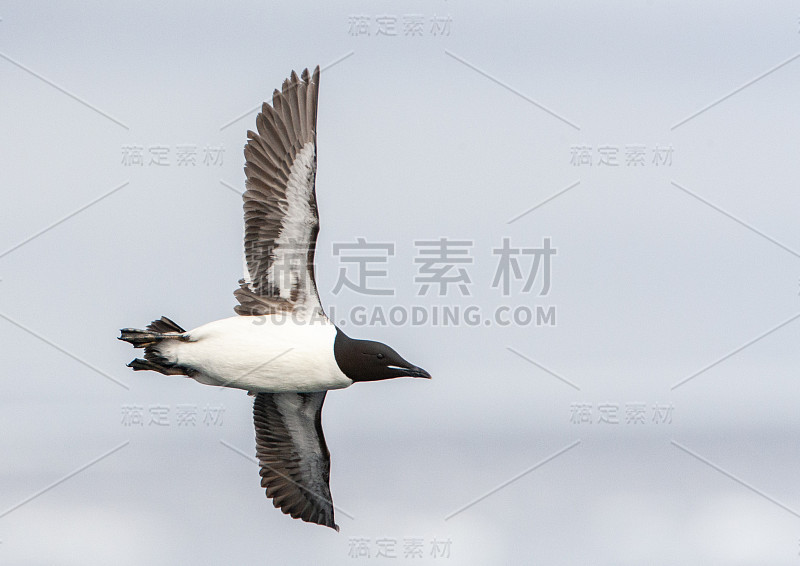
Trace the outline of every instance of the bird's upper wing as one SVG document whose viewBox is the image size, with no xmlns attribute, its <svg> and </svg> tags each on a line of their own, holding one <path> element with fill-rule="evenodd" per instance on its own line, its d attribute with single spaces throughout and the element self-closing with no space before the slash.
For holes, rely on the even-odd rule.
<svg viewBox="0 0 800 566">
<path fill-rule="evenodd" d="M 254 419 L 256 434 L 256 451 L 260 466 L 261 486 L 265 488 L 267 497 L 272 498 L 274 506 L 292 517 L 340 530 L 334 521 L 334 511 L 329 484 L 330 459 L 321 424 L 321 413 L 326 391 L 310 393 L 257 393 L 254 405 Z"/>
<path fill-rule="evenodd" d="M 314 277 L 314 252 L 319 226 L 315 189 L 316 157 L 316 122 L 319 76 L 318 66 L 310 76 L 307 68 L 299 78 L 295 72 L 283 83 L 281 92 L 275 89 L 271 106 L 265 102 L 256 120 L 257 132 L 248 131 L 248 141 L 244 150 L 245 155 L 246 191 L 244 195 L 245 234 L 244 238 L 245 276 L 235 294 L 240 303 L 235 309 L 238 314 L 251 315 L 271 314 L 280 311 L 304 310 L 310 315 L 322 312 Z"/>
</svg>

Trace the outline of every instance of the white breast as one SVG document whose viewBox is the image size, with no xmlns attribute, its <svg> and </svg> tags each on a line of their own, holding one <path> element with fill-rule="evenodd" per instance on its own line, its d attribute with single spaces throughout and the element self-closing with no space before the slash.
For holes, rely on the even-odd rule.
<svg viewBox="0 0 800 566">
<path fill-rule="evenodd" d="M 190 341 L 167 340 L 158 345 L 158 351 L 171 362 L 190 367 L 198 372 L 193 378 L 202 383 L 238 388 L 256 392 L 308 392 L 344 388 L 353 382 L 343 374 L 336 363 L 333 351 L 336 329 L 331 322 L 293 322 L 289 316 L 272 315 L 268 316 L 238 316 L 215 321 L 189 331 Z"/>
</svg>

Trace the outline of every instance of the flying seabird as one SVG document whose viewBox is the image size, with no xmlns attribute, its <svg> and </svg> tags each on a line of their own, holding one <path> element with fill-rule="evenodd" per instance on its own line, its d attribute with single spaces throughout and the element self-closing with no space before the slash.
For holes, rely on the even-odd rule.
<svg viewBox="0 0 800 566">
<path fill-rule="evenodd" d="M 350 338 L 323 313 L 314 278 L 314 254 L 319 225 L 315 192 L 316 154 L 316 127 L 319 67 L 310 75 L 307 69 L 299 76 L 294 72 L 273 95 L 272 106 L 265 102 L 256 120 L 257 132 L 249 131 L 245 147 L 244 240 L 245 274 L 234 294 L 239 303 L 234 317 L 218 320 L 188 331 L 164 316 L 142 329 L 122 329 L 120 339 L 144 350 L 144 358 L 137 358 L 127 365 L 135 370 L 151 370 L 167 375 L 185 375 L 203 384 L 243 389 L 255 396 L 253 411 L 261 484 L 274 506 L 292 517 L 337 529 L 329 484 L 330 460 L 321 425 L 321 411 L 327 390 L 345 388 L 356 382 L 381 380 L 405 376 L 431 378 L 427 372 L 404 359 L 384 343 Z"/>
</svg>

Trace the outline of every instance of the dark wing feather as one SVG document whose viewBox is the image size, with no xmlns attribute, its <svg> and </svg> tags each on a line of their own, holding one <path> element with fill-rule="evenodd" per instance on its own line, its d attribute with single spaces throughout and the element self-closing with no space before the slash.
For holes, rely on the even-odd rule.
<svg viewBox="0 0 800 566">
<path fill-rule="evenodd" d="M 256 451 L 260 466 L 261 486 L 266 488 L 266 494 L 282 512 L 304 521 L 318 524 L 340 530 L 334 521 L 334 511 L 329 484 L 330 460 L 321 425 L 321 413 L 326 391 L 310 393 L 257 393 L 254 405 L 254 419 L 256 434 Z"/>
<path fill-rule="evenodd" d="M 248 131 L 248 141 L 244 149 L 246 181 L 244 200 L 246 274 L 235 294 L 240 304 L 235 309 L 238 314 L 258 315 L 303 309 L 310 315 L 322 313 L 314 276 L 314 254 L 319 225 L 315 189 L 316 157 L 316 123 L 319 77 L 319 66 L 310 75 L 306 68 L 300 77 L 294 72 L 273 95 L 272 104 L 264 103 L 256 121 L 256 132 Z"/>
</svg>

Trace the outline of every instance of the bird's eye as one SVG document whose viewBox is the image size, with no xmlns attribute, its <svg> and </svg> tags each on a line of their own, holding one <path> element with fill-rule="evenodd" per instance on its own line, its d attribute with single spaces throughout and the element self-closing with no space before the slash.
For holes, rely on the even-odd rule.
<svg viewBox="0 0 800 566">
<path fill-rule="evenodd" d="M 385 357 L 383 353 L 378 353 L 377 356 L 378 359 L 383 359 Z"/>
</svg>

